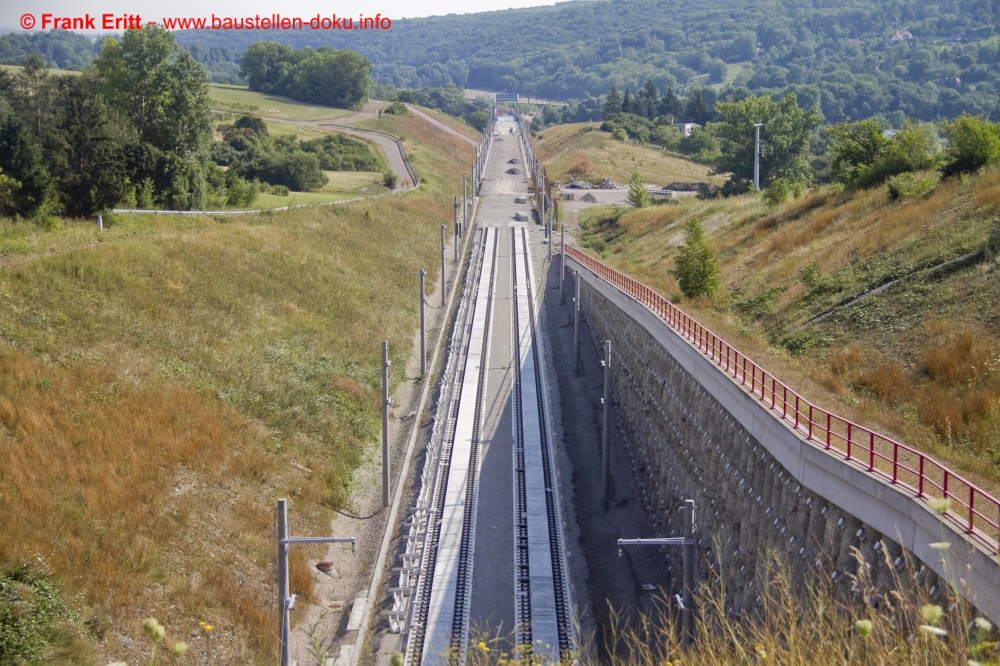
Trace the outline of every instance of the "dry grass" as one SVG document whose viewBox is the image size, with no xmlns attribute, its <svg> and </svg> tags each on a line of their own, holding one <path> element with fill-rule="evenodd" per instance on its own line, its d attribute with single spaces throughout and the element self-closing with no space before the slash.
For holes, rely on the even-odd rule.
<svg viewBox="0 0 1000 666">
<path fill-rule="evenodd" d="M 993 217 L 988 201 L 1000 183 L 1000 172 L 995 169 L 966 180 L 945 180 L 926 194 L 891 204 L 884 189 L 848 192 L 835 188 L 817 190 L 774 210 L 751 196 L 716 202 L 694 201 L 625 214 L 614 228 L 596 225 L 585 229 L 581 240 L 606 260 L 670 297 L 678 292 L 668 273 L 682 236 L 679 229 L 688 219 L 701 219 L 722 264 L 724 285 L 731 291 L 710 304 L 684 302 L 683 307 L 815 403 L 926 451 L 998 495 L 1000 490 L 1000 374 L 999 264 L 988 261 L 955 266 L 945 272 L 926 270 L 960 256 L 976 257 L 985 244 Z M 769 311 L 745 315 L 733 308 L 744 299 L 777 288 L 782 292 Z M 847 308 L 837 305 L 889 282 L 892 286 Z M 783 345 L 788 339 L 805 340 L 805 349 L 791 358 Z M 833 310 L 821 322 L 804 325 L 814 317 Z M 600 219 L 602 213 L 596 209 L 583 221 Z"/>
<path fill-rule="evenodd" d="M 542 130 L 536 143 L 538 157 L 544 163 L 550 180 L 568 181 L 582 178 L 596 180 L 607 177 L 623 184 L 627 182 L 633 171 L 637 171 L 645 180 L 663 185 L 674 181 L 722 183 L 721 176 L 709 176 L 709 167 L 697 164 L 679 156 L 667 153 L 658 148 L 639 145 L 633 142 L 625 143 L 613 140 L 609 133 L 598 131 L 598 124 L 582 123 L 555 126 Z M 594 128 L 587 132 L 586 127 Z"/>
<path fill-rule="evenodd" d="M 224 664 L 262 660 L 267 650 L 274 501 L 289 498 L 296 532 L 313 534 L 327 530 L 332 510 L 341 507 L 353 489 L 352 471 L 379 435 L 380 340 L 389 340 L 393 383 L 402 381 L 420 306 L 412 296 L 418 268 L 428 268 L 431 290 L 438 259 L 438 224 L 452 214 L 451 197 L 472 154 L 472 147 L 408 117 L 391 129 L 403 133 L 423 181 L 417 192 L 348 205 L 234 219 L 106 215 L 103 234 L 88 224 L 64 221 L 46 229 L 0 219 L 0 443 L 6 463 L 0 467 L 0 499 L 7 532 L 19 534 L 0 550 L 0 568 L 40 555 L 50 562 L 56 579 L 87 615 L 109 619 L 112 629 L 92 635 L 103 662 L 141 658 L 140 618 L 156 613 L 172 636 L 183 635 L 206 619 L 217 627 L 213 641 Z M 308 596 L 313 574 L 305 564 L 315 549 L 294 549 L 291 573 L 294 592 Z"/>
<path fill-rule="evenodd" d="M 721 576 L 713 574 L 696 588 L 697 609 L 691 647 L 683 646 L 681 618 L 666 592 L 652 602 L 651 609 L 636 614 L 633 609 L 612 610 L 612 624 L 601 646 L 585 638 L 580 652 L 563 656 L 559 663 L 608 664 L 615 666 L 753 666 L 768 664 L 811 666 L 815 664 L 964 664 L 975 657 L 976 663 L 995 664 L 992 653 L 997 630 L 982 618 L 974 618 L 972 610 L 949 587 L 932 598 L 925 586 L 912 581 L 920 578 L 912 564 L 897 574 L 885 549 L 883 569 L 894 573 L 873 579 L 872 567 L 857 550 L 853 551 L 855 572 L 847 582 L 854 591 L 849 595 L 831 585 L 826 575 L 804 575 L 783 563 L 782 557 L 763 554 L 756 578 L 763 592 L 751 611 L 731 613 Z M 484 635 L 481 642 L 471 641 L 468 662 L 474 666 L 488 666 L 510 663 L 515 659 L 522 663 L 552 666 L 557 662 L 531 656 L 530 650 L 508 651 L 509 637 Z"/>
</svg>

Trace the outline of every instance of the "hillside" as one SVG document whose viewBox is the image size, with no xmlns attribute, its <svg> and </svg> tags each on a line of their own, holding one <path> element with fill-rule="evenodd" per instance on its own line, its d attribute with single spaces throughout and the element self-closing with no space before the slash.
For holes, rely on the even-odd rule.
<svg viewBox="0 0 1000 666">
<path fill-rule="evenodd" d="M 273 505 L 278 496 L 291 499 L 296 530 L 319 535 L 328 531 L 332 512 L 350 507 L 354 468 L 376 447 L 380 424 L 380 340 L 389 339 L 393 385 L 403 381 L 418 315 L 413 278 L 420 267 L 429 268 L 428 292 L 434 291 L 440 219 L 451 219 L 453 194 L 472 153 L 468 145 L 413 115 L 384 121 L 381 129 L 401 136 L 423 183 L 416 192 L 352 204 L 238 218 L 105 215 L 102 234 L 91 224 L 53 219 L 48 227 L 0 219 L 0 443 L 5 462 L 0 468 L 1 530 L 19 535 L 0 551 L 0 572 L 26 564 L 54 578 L 80 619 L 58 625 L 76 663 L 139 662 L 150 659 L 140 620 L 153 613 L 168 627 L 170 639 L 185 638 L 200 658 L 199 620 L 214 625 L 212 656 L 221 663 L 263 663 L 268 648 Z M 293 551 L 293 586 L 307 594 L 313 582 L 304 562 L 317 553 L 305 547 Z"/>
<path fill-rule="evenodd" d="M 671 298 L 679 299 L 679 288 L 670 274 L 687 220 L 701 220 L 722 263 L 724 292 L 714 303 L 682 300 L 682 306 L 783 379 L 825 407 L 893 434 L 930 452 L 996 491 L 1000 488 L 1000 309 L 1000 264 L 984 250 L 989 234 L 1000 235 L 995 218 L 1000 205 L 1000 171 L 991 171 L 965 179 L 944 181 L 925 194 L 891 204 L 884 188 L 849 193 L 837 187 L 819 188 L 774 209 L 752 195 L 725 200 L 684 200 L 679 204 L 627 211 L 592 210 L 582 219 L 581 244 Z"/>
<path fill-rule="evenodd" d="M 635 170 L 647 181 L 663 185 L 674 181 L 709 182 L 719 186 L 725 178 L 709 175 L 710 168 L 650 146 L 642 146 L 633 141 L 623 142 L 612 140 L 608 133 L 597 131 L 597 124 L 580 123 L 555 126 L 542 130 L 536 138 L 538 157 L 544 164 L 549 178 L 566 182 L 578 179 L 597 181 L 608 177 L 624 185 Z"/>
</svg>

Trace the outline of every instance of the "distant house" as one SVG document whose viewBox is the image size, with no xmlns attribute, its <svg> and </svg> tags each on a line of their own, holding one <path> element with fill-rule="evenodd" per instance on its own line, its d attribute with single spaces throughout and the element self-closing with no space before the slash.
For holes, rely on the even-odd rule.
<svg viewBox="0 0 1000 666">
<path fill-rule="evenodd" d="M 846 41 L 851 44 L 857 46 L 861 46 L 862 44 L 862 40 L 860 39 L 854 38 L 850 38 Z"/>
<path fill-rule="evenodd" d="M 697 128 L 701 129 L 702 125 L 695 123 L 675 123 L 671 125 L 678 128 L 682 136 L 689 136 L 693 129 Z"/>
<path fill-rule="evenodd" d="M 892 37 L 892 41 L 902 41 L 912 39 L 914 38 L 911 32 L 904 30 L 900 30 L 895 32 L 894 36 Z"/>
</svg>

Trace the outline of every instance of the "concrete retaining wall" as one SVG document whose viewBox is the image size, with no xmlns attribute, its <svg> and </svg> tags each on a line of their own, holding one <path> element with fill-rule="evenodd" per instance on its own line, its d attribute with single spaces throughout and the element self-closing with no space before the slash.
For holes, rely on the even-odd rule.
<svg viewBox="0 0 1000 666">
<path fill-rule="evenodd" d="M 805 440 L 645 307 L 568 258 L 569 267 L 580 270 L 582 306 L 597 347 L 612 341 L 612 396 L 634 470 L 641 482 L 643 502 L 661 536 L 681 534 L 681 514 L 676 510 L 686 498 L 696 499 L 699 547 L 710 562 L 718 563 L 726 580 L 727 604 L 734 612 L 755 605 L 772 559 L 781 559 L 798 576 L 812 569 L 838 583 L 844 594 L 864 592 L 852 582 L 862 566 L 876 601 L 896 585 L 897 576 L 914 577 L 933 599 L 943 600 L 940 587 L 960 571 L 969 601 L 994 623 L 1000 623 L 1000 568 L 995 557 L 944 522 L 923 502 Z M 950 541 L 947 564 L 930 543 Z"/>
</svg>

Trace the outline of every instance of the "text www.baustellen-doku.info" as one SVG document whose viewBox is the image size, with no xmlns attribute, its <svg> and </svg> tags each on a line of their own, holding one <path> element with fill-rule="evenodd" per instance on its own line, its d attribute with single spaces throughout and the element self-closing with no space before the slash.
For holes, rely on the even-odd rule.
<svg viewBox="0 0 1000 666">
<path fill-rule="evenodd" d="M 37 26 L 43 30 L 127 30 L 140 29 L 146 26 L 158 25 L 170 30 L 206 29 L 219 30 L 388 30 L 392 25 L 391 19 L 380 14 L 369 16 L 362 14 L 356 16 L 330 15 L 317 14 L 312 17 L 287 17 L 279 14 L 243 16 L 218 16 L 213 13 L 210 17 L 165 17 L 158 20 L 147 20 L 139 14 L 87 14 L 68 17 L 47 13 L 36 14 L 26 13 L 21 16 L 20 22 L 22 29 L 31 30 Z"/>
</svg>

